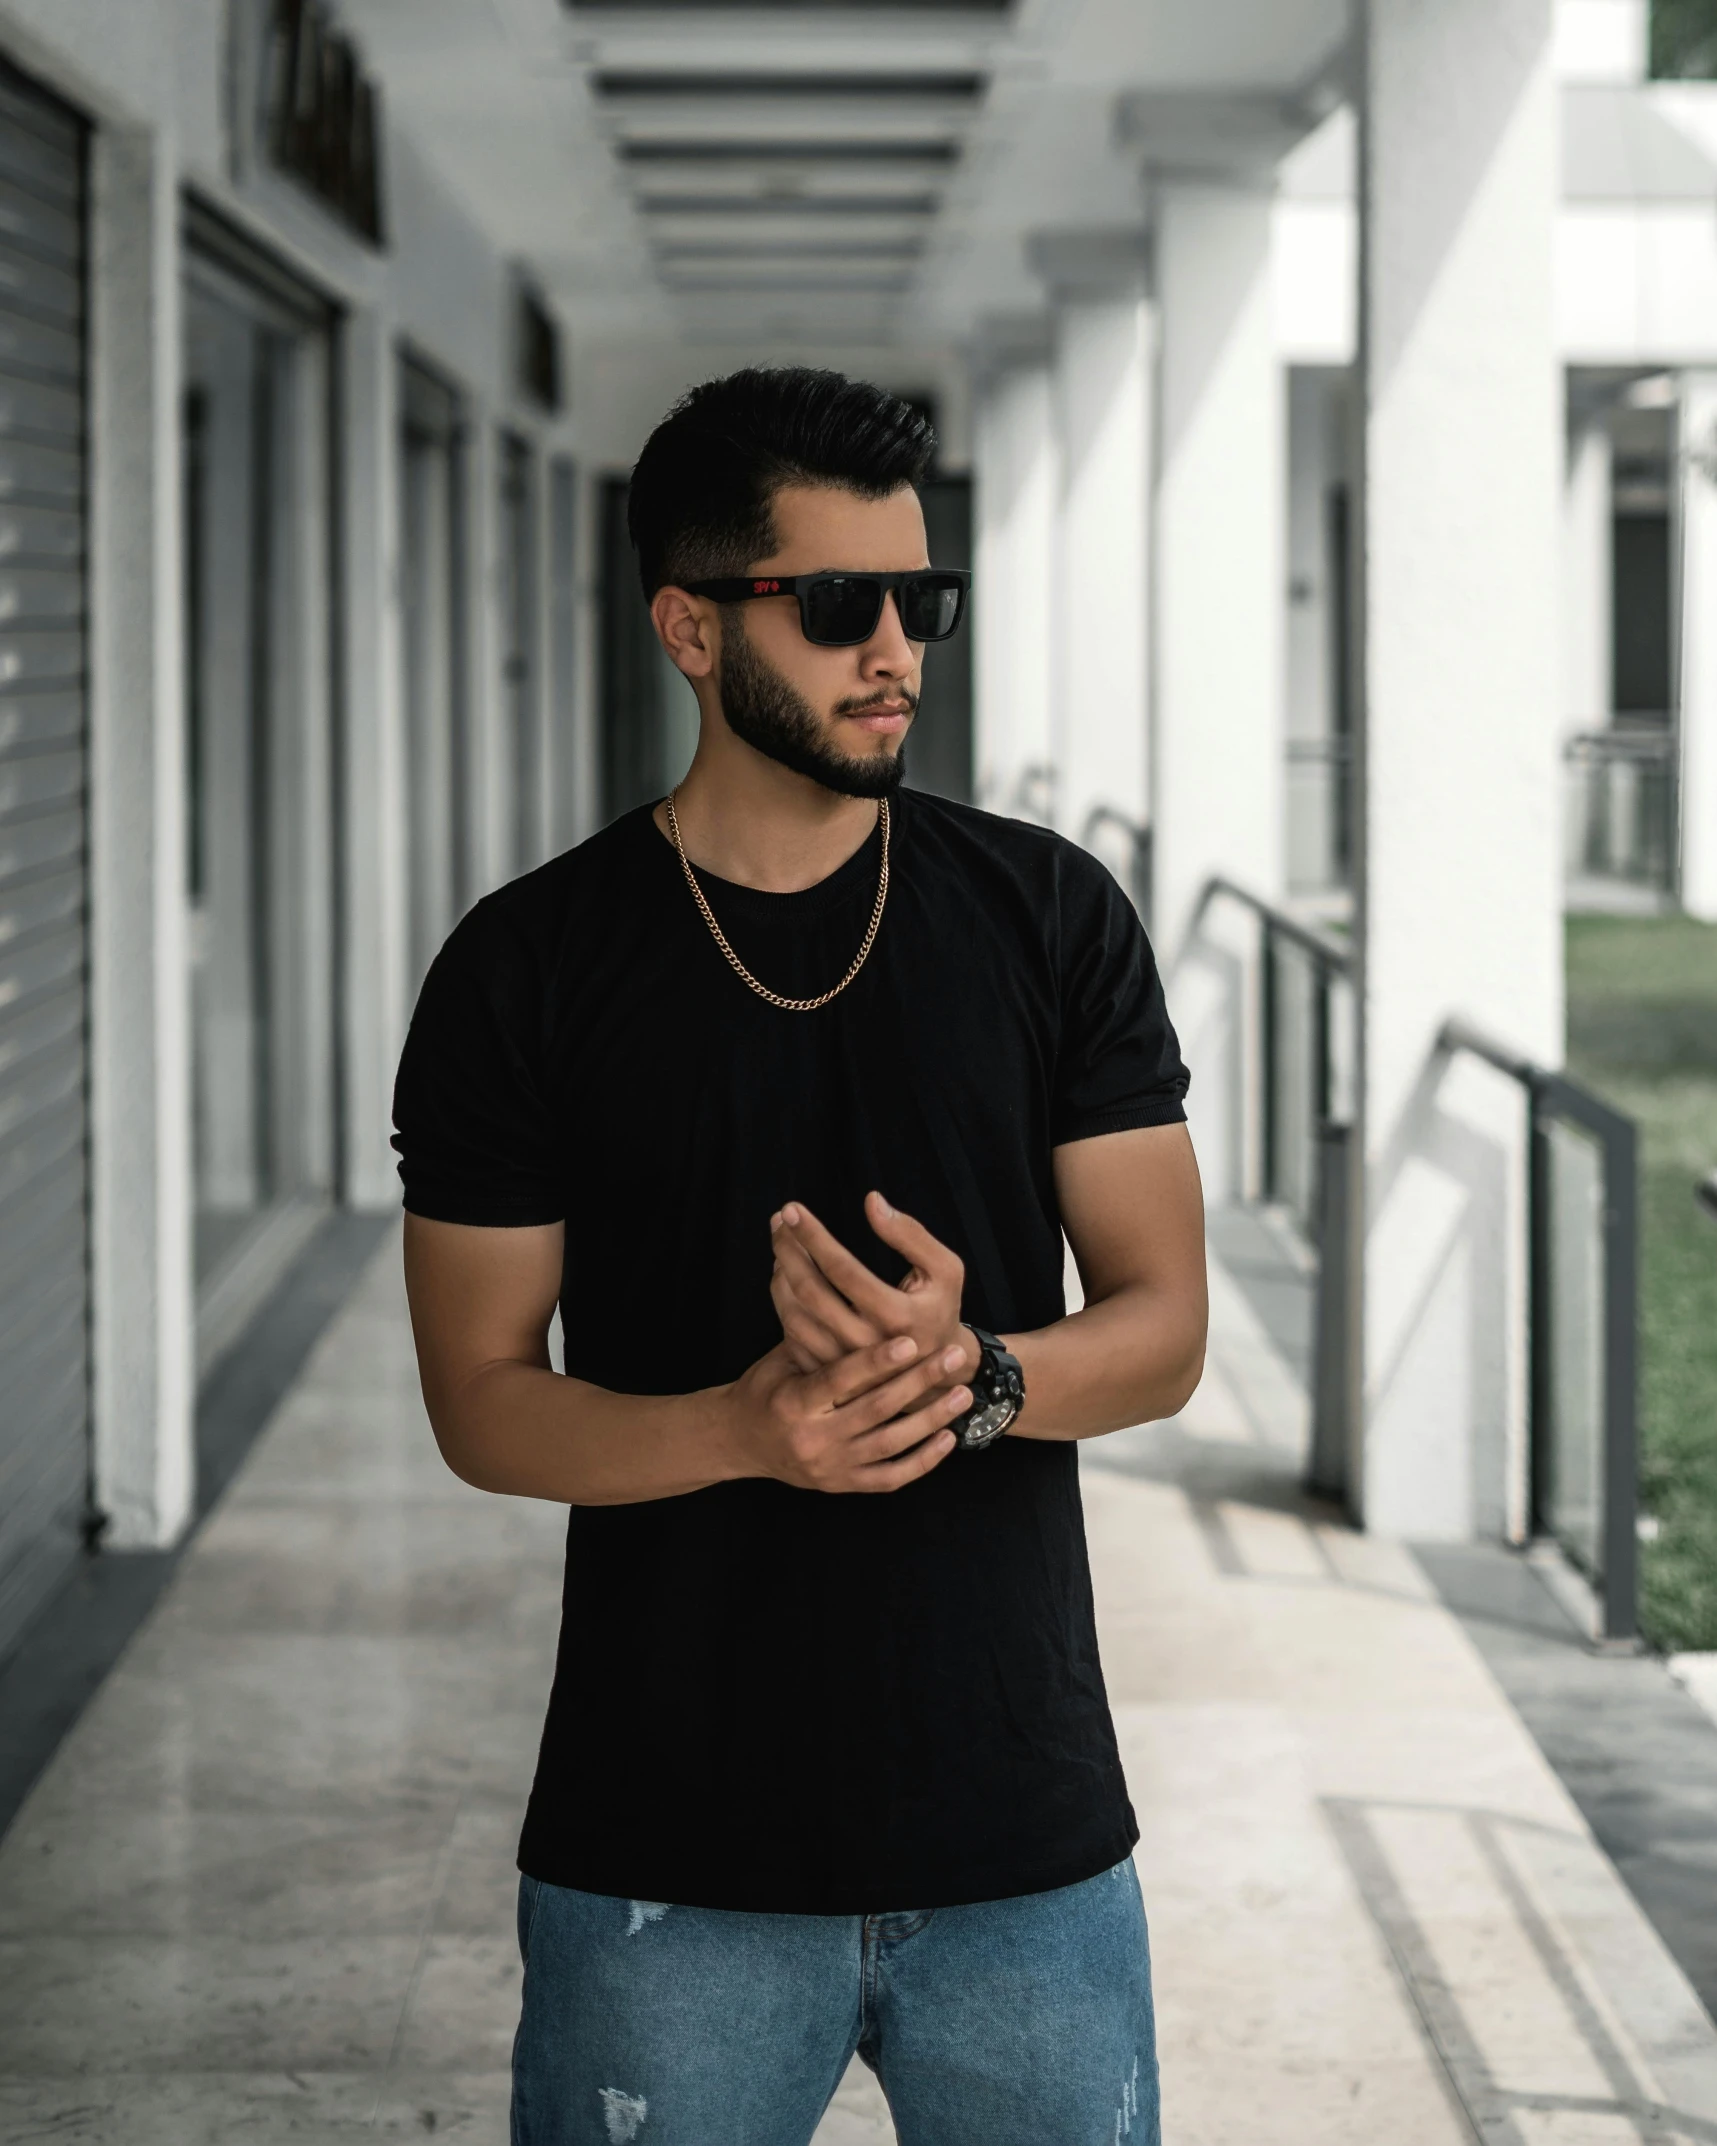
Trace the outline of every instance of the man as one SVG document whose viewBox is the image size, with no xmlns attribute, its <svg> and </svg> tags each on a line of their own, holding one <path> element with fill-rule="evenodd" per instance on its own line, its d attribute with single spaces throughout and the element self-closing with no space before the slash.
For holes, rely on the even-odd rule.
<svg viewBox="0 0 1717 2146">
<path fill-rule="evenodd" d="M 1074 1441 L 1178 1409 L 1200 1375 L 1205 1317 L 1200 1197 L 1181 1104 L 1186 1079 L 1139 922 L 1103 868 L 1054 834 L 900 788 L 926 642 L 959 628 L 967 577 L 932 569 L 917 492 L 935 443 L 922 414 L 871 386 L 800 369 L 743 372 L 693 391 L 651 437 L 633 475 L 629 522 L 657 635 L 699 702 L 698 752 L 677 790 L 476 906 L 426 981 L 397 1085 L 408 1283 L 427 1408 L 448 1465 L 475 1486 L 571 1507 L 561 1649 L 520 1851 L 524 2004 L 514 2057 L 514 2146 L 806 2146 L 855 2049 L 879 2072 L 903 2146 L 1144 2146 L 1157 2138 L 1157 2083 L 1145 1923 L 1129 1854 L 1135 1838 L 1097 1657 Z M 1064 1317 L 1063 1229 L 1078 1261 L 1087 1304 Z M 560 1307 L 566 1375 L 550 1371 L 547 1332 Z"/>
</svg>

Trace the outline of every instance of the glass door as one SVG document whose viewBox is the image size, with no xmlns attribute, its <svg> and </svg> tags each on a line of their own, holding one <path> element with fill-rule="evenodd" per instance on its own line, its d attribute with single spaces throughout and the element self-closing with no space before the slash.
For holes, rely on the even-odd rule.
<svg viewBox="0 0 1717 2146">
<path fill-rule="evenodd" d="M 187 247 L 184 491 L 187 715 L 187 871 L 190 917 L 196 1263 L 204 1360 L 244 1323 L 331 1198 L 334 1181 L 332 903 L 334 832 L 330 726 L 328 429 L 330 328 L 325 312 L 278 277 L 248 279 L 233 261 Z"/>
</svg>

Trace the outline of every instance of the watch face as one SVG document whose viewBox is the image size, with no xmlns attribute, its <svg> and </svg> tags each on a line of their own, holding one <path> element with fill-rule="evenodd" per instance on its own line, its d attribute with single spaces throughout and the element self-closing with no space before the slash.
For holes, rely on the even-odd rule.
<svg viewBox="0 0 1717 2146">
<path fill-rule="evenodd" d="M 971 1412 L 966 1418 L 959 1432 L 959 1443 L 965 1450 L 975 1450 L 988 1445 L 1003 1434 L 1018 1412 L 1018 1403 L 1011 1398 L 1002 1398 Z"/>
</svg>

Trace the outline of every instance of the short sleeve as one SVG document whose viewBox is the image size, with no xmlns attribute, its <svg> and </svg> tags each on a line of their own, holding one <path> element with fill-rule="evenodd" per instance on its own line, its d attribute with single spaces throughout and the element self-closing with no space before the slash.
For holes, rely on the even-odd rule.
<svg viewBox="0 0 1717 2146">
<path fill-rule="evenodd" d="M 481 1226 L 526 1227 L 564 1219 L 564 1180 L 553 1124 L 542 1090 L 543 983 L 539 965 L 523 931 L 493 901 L 479 904 L 455 931 L 433 963 L 419 996 L 396 1079 L 393 1136 L 407 1211 L 427 1219 Z"/>
<path fill-rule="evenodd" d="M 1131 902 L 1098 861 L 1069 844 L 1061 889 L 1061 1026 L 1052 1109 L 1052 1142 L 1057 1145 L 1108 1133 L 1183 1122 L 1189 1077 L 1168 1012 L 1154 954 Z"/>
</svg>

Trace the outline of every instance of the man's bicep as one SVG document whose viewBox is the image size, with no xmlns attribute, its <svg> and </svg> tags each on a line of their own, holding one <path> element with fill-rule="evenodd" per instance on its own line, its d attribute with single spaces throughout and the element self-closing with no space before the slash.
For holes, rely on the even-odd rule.
<svg viewBox="0 0 1717 2146">
<path fill-rule="evenodd" d="M 1053 1152 L 1055 1183 L 1064 1228 L 1073 1250 L 1088 1301 L 1095 1302 L 1121 1288 L 1136 1284 L 1203 1295 L 1205 1258 L 1202 1191 L 1190 1137 L 1185 1124 L 1177 1123 L 1104 1134 L 1059 1145 Z"/>
<path fill-rule="evenodd" d="M 564 1223 L 516 1227 L 481 1227 L 435 1221 L 408 1213 L 405 1218 L 405 1277 L 420 1368 L 432 1408 L 437 1393 L 445 1393 L 483 1366 L 509 1360 L 547 1367 L 549 1329 L 561 1285 Z"/>
</svg>

